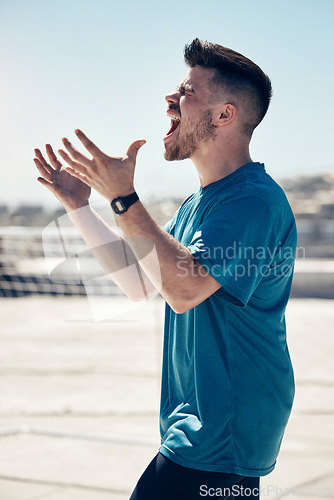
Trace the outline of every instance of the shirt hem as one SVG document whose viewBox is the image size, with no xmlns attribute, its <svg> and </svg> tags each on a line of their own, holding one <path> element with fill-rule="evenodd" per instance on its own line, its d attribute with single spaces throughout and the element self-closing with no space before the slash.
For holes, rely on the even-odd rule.
<svg viewBox="0 0 334 500">
<path fill-rule="evenodd" d="M 164 444 L 160 447 L 159 451 L 162 455 L 181 466 L 186 467 L 192 469 L 204 471 L 209 472 L 228 473 L 240 475 L 250 477 L 254 477 L 265 476 L 272 472 L 275 468 L 276 462 L 268 468 L 262 469 L 252 469 L 241 467 L 235 465 L 229 464 L 224 465 L 222 464 L 206 464 L 193 462 L 182 458 Z"/>
</svg>

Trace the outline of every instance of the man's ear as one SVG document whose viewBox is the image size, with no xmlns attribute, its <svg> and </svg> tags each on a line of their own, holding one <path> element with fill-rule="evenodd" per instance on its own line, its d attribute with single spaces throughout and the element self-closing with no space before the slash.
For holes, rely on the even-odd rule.
<svg viewBox="0 0 334 500">
<path fill-rule="evenodd" d="M 224 126 L 230 124 L 234 119 L 236 115 L 236 110 L 237 112 L 236 106 L 233 104 L 228 103 L 221 106 L 217 109 L 216 116 L 215 125 L 218 127 Z"/>
</svg>

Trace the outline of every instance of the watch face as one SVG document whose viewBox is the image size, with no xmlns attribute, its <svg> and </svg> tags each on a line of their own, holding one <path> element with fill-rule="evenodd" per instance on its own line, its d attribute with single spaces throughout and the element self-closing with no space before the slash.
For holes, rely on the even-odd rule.
<svg viewBox="0 0 334 500">
<path fill-rule="evenodd" d="M 115 203 L 115 207 L 116 207 L 118 211 L 124 211 L 126 207 L 125 207 L 124 203 L 120 200 L 116 200 Z"/>
<path fill-rule="evenodd" d="M 125 205 L 121 199 L 119 198 L 118 198 L 114 200 L 113 201 L 111 204 L 112 207 L 115 212 L 115 213 L 119 214 L 124 213 L 127 209 Z"/>
</svg>

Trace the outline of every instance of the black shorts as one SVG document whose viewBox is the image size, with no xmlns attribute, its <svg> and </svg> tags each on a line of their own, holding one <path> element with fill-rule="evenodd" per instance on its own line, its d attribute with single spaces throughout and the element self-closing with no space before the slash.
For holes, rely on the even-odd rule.
<svg viewBox="0 0 334 500">
<path fill-rule="evenodd" d="M 259 477 L 250 477 L 233 474 L 201 471 L 184 467 L 177 464 L 158 453 L 148 466 L 139 480 L 129 500 L 203 500 L 228 499 L 259 500 Z"/>
</svg>

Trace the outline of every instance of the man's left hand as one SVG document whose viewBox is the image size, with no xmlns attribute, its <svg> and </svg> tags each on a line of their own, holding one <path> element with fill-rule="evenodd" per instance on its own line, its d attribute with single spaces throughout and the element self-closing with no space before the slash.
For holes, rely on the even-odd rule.
<svg viewBox="0 0 334 500">
<path fill-rule="evenodd" d="M 115 198 L 121 196 L 126 196 L 134 192 L 134 173 L 137 154 L 140 148 L 146 141 L 142 139 L 133 142 L 129 147 L 126 154 L 122 157 L 111 157 L 102 152 L 82 131 L 78 129 L 74 132 L 93 158 L 88 158 L 76 149 L 67 138 L 63 138 L 63 143 L 68 152 L 61 150 L 58 151 L 60 155 L 71 167 L 66 167 L 66 171 L 83 182 L 96 190 L 110 202 Z"/>
</svg>

